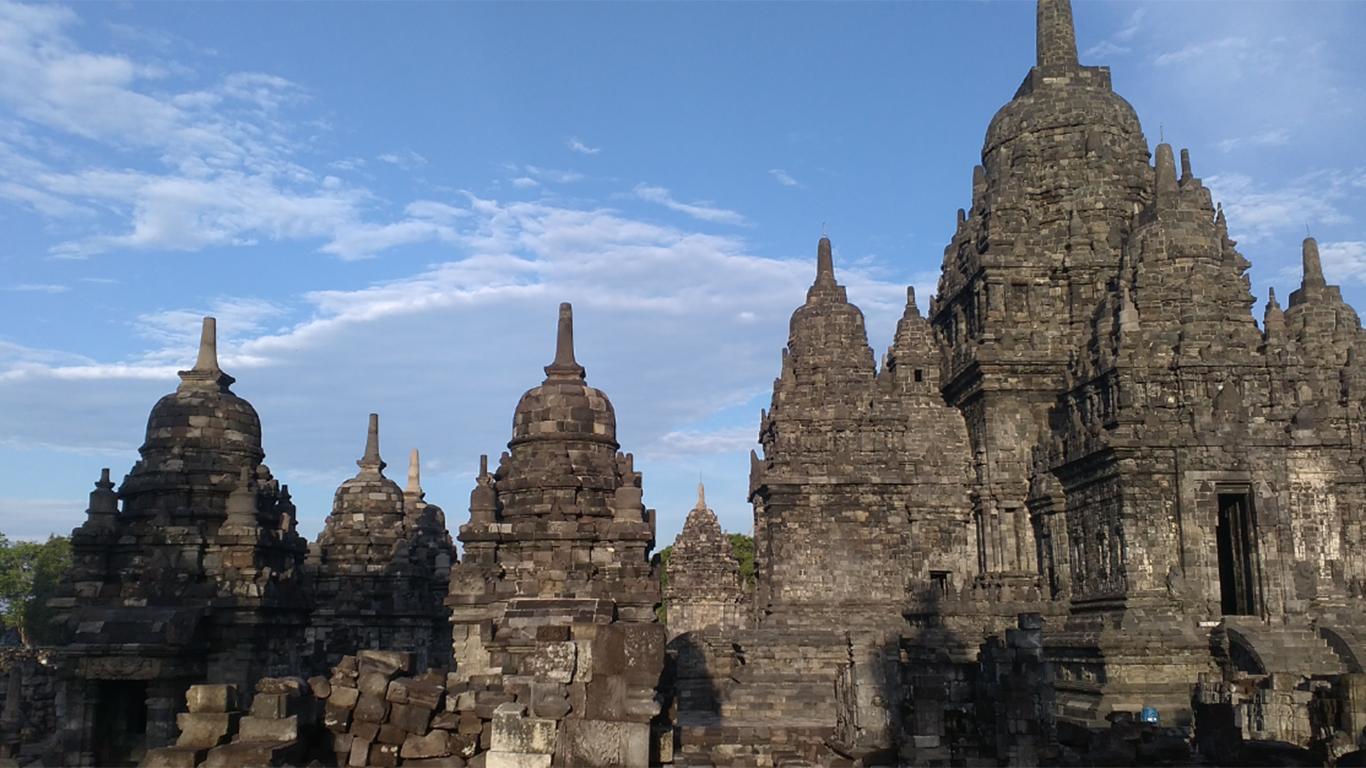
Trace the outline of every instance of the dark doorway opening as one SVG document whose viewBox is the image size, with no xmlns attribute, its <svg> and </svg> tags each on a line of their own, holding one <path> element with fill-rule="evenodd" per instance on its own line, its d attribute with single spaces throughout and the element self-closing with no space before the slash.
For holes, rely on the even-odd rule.
<svg viewBox="0 0 1366 768">
<path fill-rule="evenodd" d="M 145 754 L 147 723 L 147 683 L 143 681 L 98 681 L 95 686 L 96 703 L 94 737 L 95 764 L 101 766 L 138 766 Z"/>
<path fill-rule="evenodd" d="M 1217 542 L 1222 614 L 1227 615 L 1256 615 L 1255 544 L 1250 493 L 1245 492 L 1218 493 Z"/>
</svg>

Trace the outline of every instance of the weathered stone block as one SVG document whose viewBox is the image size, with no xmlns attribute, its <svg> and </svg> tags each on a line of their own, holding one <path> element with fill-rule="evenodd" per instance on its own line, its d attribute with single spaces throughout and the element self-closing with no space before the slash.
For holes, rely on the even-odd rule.
<svg viewBox="0 0 1366 768">
<path fill-rule="evenodd" d="M 380 743 L 371 744 L 368 766 L 376 768 L 392 768 L 398 765 L 399 759 L 399 745 Z"/>
<path fill-rule="evenodd" d="M 372 650 L 363 650 L 358 653 L 358 668 L 359 674 L 363 675 L 367 672 L 379 672 L 389 677 L 402 673 L 410 673 L 412 669 L 412 654 L 407 652 Z"/>
<path fill-rule="evenodd" d="M 412 758 L 427 758 L 442 757 L 450 755 L 447 732 L 442 731 L 434 731 L 424 736 L 413 734 L 408 735 L 402 743 L 399 755 L 406 761 Z"/>
<path fill-rule="evenodd" d="M 387 723 L 380 726 L 377 738 L 378 743 L 401 745 L 411 733 L 400 726 L 391 723 Z"/>
<path fill-rule="evenodd" d="M 424 706 L 409 704 L 390 704 L 389 721 L 400 726 L 408 732 L 421 734 L 427 732 L 432 715 L 432 711 Z"/>
<path fill-rule="evenodd" d="M 548 642 L 540 644 L 520 662 L 520 674 L 527 675 L 549 682 L 568 683 L 573 679 L 577 654 L 577 650 L 574 642 Z"/>
<path fill-rule="evenodd" d="M 367 764 L 371 741 L 359 738 L 355 738 L 352 742 L 347 765 L 351 768 L 364 768 Z"/>
<path fill-rule="evenodd" d="M 238 707 L 237 686 L 229 684 L 216 684 L 214 685 L 193 685 L 186 691 L 186 700 L 188 711 L 192 713 L 223 713 L 236 711 Z"/>
<path fill-rule="evenodd" d="M 382 698 L 386 697 L 390 683 L 390 675 L 380 672 L 363 672 L 358 679 L 358 687 L 361 693 Z"/>
<path fill-rule="evenodd" d="M 226 742 L 235 731 L 240 717 L 240 713 L 210 713 L 206 712 L 194 713 L 177 713 L 176 720 L 180 733 L 176 743 L 177 747 L 204 748 L 213 747 Z"/>
<path fill-rule="evenodd" d="M 361 695 L 353 712 L 353 718 L 358 721 L 378 723 L 383 722 L 388 714 L 390 705 L 383 697 L 366 694 Z"/>
<path fill-rule="evenodd" d="M 176 746 L 153 749 L 147 752 L 141 764 L 145 768 L 194 768 L 202 762 L 207 754 L 207 749 L 184 746 Z"/>
<path fill-rule="evenodd" d="M 356 688 L 336 687 L 334 686 L 327 700 L 329 706 L 350 710 L 355 707 L 360 695 L 360 691 Z"/>
<path fill-rule="evenodd" d="M 298 738 L 298 716 L 291 716 L 286 718 L 274 719 L 249 716 L 241 719 L 239 729 L 239 740 L 244 741 L 250 741 L 279 742 L 292 741 Z"/>
<path fill-rule="evenodd" d="M 644 766 L 649 764 L 650 728 L 647 723 L 629 723 L 594 720 L 568 719 L 563 722 L 563 732 L 556 758 L 565 765 L 604 766 Z"/>
<path fill-rule="evenodd" d="M 524 706 L 516 704 L 502 704 L 494 714 L 492 725 L 492 750 L 516 753 L 541 753 L 549 755 L 554 751 L 556 735 L 556 722 L 548 719 L 523 716 Z"/>
<path fill-rule="evenodd" d="M 327 678 L 322 676 L 315 676 L 308 679 L 308 685 L 314 697 L 321 699 L 326 699 L 330 697 L 332 685 Z"/>
<path fill-rule="evenodd" d="M 551 754 L 510 752 L 502 751 L 489 751 L 485 757 L 485 768 L 550 768 L 552 758 Z"/>
</svg>

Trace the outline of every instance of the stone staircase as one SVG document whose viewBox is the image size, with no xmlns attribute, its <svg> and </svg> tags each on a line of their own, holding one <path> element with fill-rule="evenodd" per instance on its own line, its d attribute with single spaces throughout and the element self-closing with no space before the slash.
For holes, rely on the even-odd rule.
<svg viewBox="0 0 1366 768">
<path fill-rule="evenodd" d="M 1266 674 L 1298 675 L 1308 677 L 1339 675 L 1348 671 L 1347 665 L 1330 647 L 1323 637 L 1305 620 L 1289 623 L 1269 623 L 1257 617 L 1245 616 L 1226 616 L 1221 625 L 1211 633 L 1211 641 L 1216 657 L 1224 659 L 1236 668 L 1251 672 L 1259 671 Z"/>
</svg>

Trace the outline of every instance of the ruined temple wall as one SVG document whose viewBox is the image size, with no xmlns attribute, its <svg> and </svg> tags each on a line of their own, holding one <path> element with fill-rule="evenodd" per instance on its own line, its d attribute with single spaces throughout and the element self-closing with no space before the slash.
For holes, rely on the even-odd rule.
<svg viewBox="0 0 1366 768">
<path fill-rule="evenodd" d="M 905 561 L 909 552 L 904 491 L 898 485 L 832 484 L 769 485 L 764 506 L 766 513 L 765 534 L 769 547 L 764 576 L 774 605 L 817 603 L 836 605 L 881 604 L 894 611 L 904 599 L 907 579 Z"/>
</svg>

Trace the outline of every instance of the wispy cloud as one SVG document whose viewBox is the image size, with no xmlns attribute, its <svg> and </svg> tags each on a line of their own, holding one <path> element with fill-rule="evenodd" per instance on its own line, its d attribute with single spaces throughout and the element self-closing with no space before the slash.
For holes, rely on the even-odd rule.
<svg viewBox="0 0 1366 768">
<path fill-rule="evenodd" d="M 1205 181 L 1225 209 L 1233 237 L 1243 242 L 1254 243 L 1282 233 L 1302 230 L 1306 222 L 1313 224 L 1344 224 L 1350 219 L 1339 206 L 1351 186 L 1352 176 L 1336 171 L 1321 171 L 1304 175 L 1285 185 L 1273 187 L 1261 184 L 1244 174 L 1228 174 L 1208 177 Z"/>
<path fill-rule="evenodd" d="M 69 32 L 80 21 L 68 7 L 0 3 L 0 106 L 15 117 L 0 124 L 0 196 L 53 220 L 82 220 L 71 236 L 49 248 L 55 258 L 85 258 L 113 250 L 192 251 L 215 246 L 246 246 L 263 241 L 314 241 L 321 251 L 350 259 L 368 256 L 393 245 L 444 237 L 444 230 L 412 215 L 384 216 L 382 203 L 366 189 L 304 166 L 297 159 L 305 142 L 292 114 L 310 98 L 302 86 L 265 72 L 228 72 L 206 87 L 176 88 L 187 75 L 184 68 L 86 49 Z M 119 154 L 117 168 L 82 160 L 89 155 L 68 151 L 73 137 Z M 382 160 L 410 170 L 426 164 L 423 156 L 406 149 L 381 155 Z M 355 170 L 364 164 L 358 158 L 333 161 L 334 170 Z"/>
<path fill-rule="evenodd" d="M 654 444 L 642 450 L 642 455 L 657 459 L 671 459 L 686 456 L 733 453 L 757 448 L 757 425 L 746 426 L 724 427 L 711 430 L 674 430 L 660 436 Z"/>
<path fill-rule="evenodd" d="M 1325 274 L 1328 278 L 1343 283 L 1353 282 L 1366 285 L 1366 241 L 1323 242 L 1320 247 L 1321 257 Z"/>
<path fill-rule="evenodd" d="M 580 181 L 585 178 L 584 174 L 577 172 L 543 167 L 532 165 L 524 165 L 523 169 L 527 175 L 541 182 L 546 182 L 566 184 Z"/>
<path fill-rule="evenodd" d="M 662 205 L 667 208 L 687 215 L 700 220 L 715 223 L 738 225 L 745 223 L 745 218 L 737 212 L 716 207 L 707 201 L 684 203 L 675 199 L 667 188 L 641 183 L 634 188 L 635 194 L 641 199 Z"/>
<path fill-rule="evenodd" d="M 390 152 L 379 155 L 376 159 L 408 171 L 413 171 L 425 167 L 428 163 L 427 158 L 413 150 L 404 150 L 395 152 Z"/>
<path fill-rule="evenodd" d="M 1130 53 L 1132 49 L 1131 43 L 1144 28 L 1144 20 L 1147 14 L 1147 8 L 1137 8 L 1126 19 L 1122 27 L 1112 34 L 1084 51 L 1083 56 L 1089 59 L 1103 59 Z"/>
<path fill-rule="evenodd" d="M 603 150 L 599 147 L 591 147 L 583 143 L 578 138 L 570 137 L 566 143 L 567 147 L 572 151 L 586 155 L 597 155 Z"/>
<path fill-rule="evenodd" d="M 781 168 L 773 168 L 768 171 L 769 175 L 775 179 L 780 184 L 788 187 L 799 188 L 803 185 Z"/>
<path fill-rule="evenodd" d="M 1157 55 L 1154 59 L 1154 63 L 1158 66 L 1166 66 L 1185 62 L 1207 56 L 1216 52 L 1250 52 L 1252 45 L 1246 37 L 1230 36 L 1208 41 L 1189 44 L 1179 49 Z"/>
<path fill-rule="evenodd" d="M 1282 146 L 1288 145 L 1292 137 L 1287 129 L 1271 129 L 1247 136 L 1224 139 L 1217 144 L 1218 148 L 1224 153 L 1247 147 L 1259 147 Z"/>
<path fill-rule="evenodd" d="M 11 286 L 9 290 L 20 292 L 55 294 L 64 293 L 70 291 L 70 286 L 58 284 L 21 283 Z"/>
</svg>

